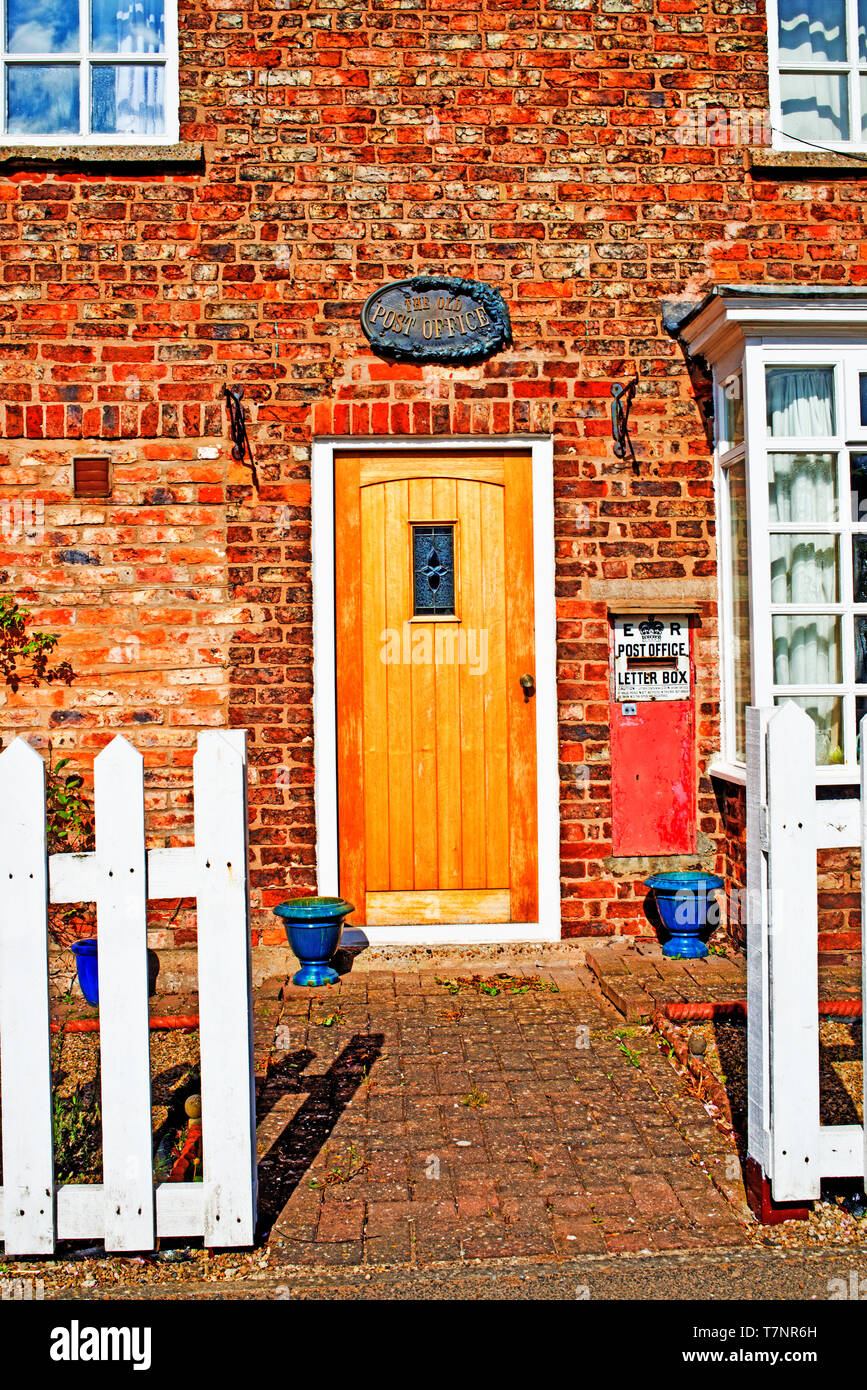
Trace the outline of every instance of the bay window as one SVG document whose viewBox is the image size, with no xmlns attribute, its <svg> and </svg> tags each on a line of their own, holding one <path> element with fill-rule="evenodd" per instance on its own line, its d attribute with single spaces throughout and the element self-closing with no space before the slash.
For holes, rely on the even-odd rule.
<svg viewBox="0 0 867 1390">
<path fill-rule="evenodd" d="M 802 148 L 807 145 L 845 149 L 860 145 L 867 139 L 867 0 L 768 0 L 769 81 L 775 145 L 782 148 Z"/>
<path fill-rule="evenodd" d="M 768 706 L 791 699 L 809 713 L 816 726 L 817 781 L 856 782 L 860 754 L 856 732 L 867 707 L 867 296 L 863 291 L 753 290 L 722 289 L 682 323 L 679 336 L 692 354 L 699 351 L 714 366 L 715 390 L 723 739 L 720 764 L 736 767 L 745 763 L 745 708 L 749 703 Z"/>
<path fill-rule="evenodd" d="M 176 0 L 1 0 L 0 62 L 3 94 L 0 139 L 4 145 L 162 143 L 178 140 L 178 70 Z"/>
</svg>

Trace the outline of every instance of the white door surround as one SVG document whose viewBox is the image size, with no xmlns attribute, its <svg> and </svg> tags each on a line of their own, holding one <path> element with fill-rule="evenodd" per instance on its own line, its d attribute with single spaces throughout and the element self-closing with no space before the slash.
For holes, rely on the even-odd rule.
<svg viewBox="0 0 867 1390">
<path fill-rule="evenodd" d="M 559 838 L 560 834 L 556 668 L 556 632 L 554 538 L 553 443 L 551 437 L 511 436 L 457 437 L 351 437 L 314 440 L 312 451 L 311 474 L 312 496 L 313 686 L 317 890 L 321 895 L 338 893 L 338 800 L 336 758 L 334 512 L 334 451 L 339 449 L 414 450 L 458 450 L 465 454 L 479 449 L 531 450 L 533 490 L 538 820 L 539 921 L 527 923 L 434 925 L 423 923 L 389 927 L 359 927 L 370 945 L 432 945 L 556 941 L 561 937 Z"/>
</svg>

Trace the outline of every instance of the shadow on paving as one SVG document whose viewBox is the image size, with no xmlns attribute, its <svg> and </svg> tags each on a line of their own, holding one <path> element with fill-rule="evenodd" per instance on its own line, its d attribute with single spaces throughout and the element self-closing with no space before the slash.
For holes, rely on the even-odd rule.
<svg viewBox="0 0 867 1390">
<path fill-rule="evenodd" d="M 288 1054 L 268 1071 L 264 1089 L 272 1102 L 265 1108 L 257 1106 L 257 1120 L 260 1126 L 283 1095 L 308 1092 L 307 1098 L 259 1163 L 258 1226 L 257 1241 L 265 1238 L 303 1177 L 333 1131 L 343 1111 L 351 1101 L 363 1079 L 379 1058 L 384 1042 L 383 1034 L 356 1034 L 324 1074 L 306 1079 L 302 1074 L 317 1055 L 309 1049 L 302 1049 Z"/>
</svg>

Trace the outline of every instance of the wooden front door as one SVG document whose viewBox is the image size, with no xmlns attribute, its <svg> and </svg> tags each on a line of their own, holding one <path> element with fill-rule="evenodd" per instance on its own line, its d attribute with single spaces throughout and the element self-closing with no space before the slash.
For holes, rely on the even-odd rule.
<svg viewBox="0 0 867 1390">
<path fill-rule="evenodd" d="M 538 917 L 532 484 L 530 455 L 496 451 L 372 452 L 335 454 L 338 802 L 341 894 L 355 904 L 354 924 L 534 922 Z"/>
</svg>

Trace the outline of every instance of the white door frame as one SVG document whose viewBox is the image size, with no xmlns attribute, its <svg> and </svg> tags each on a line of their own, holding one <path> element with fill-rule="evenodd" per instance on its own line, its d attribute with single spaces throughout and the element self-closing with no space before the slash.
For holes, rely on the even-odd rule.
<svg viewBox="0 0 867 1390">
<path fill-rule="evenodd" d="M 312 503 L 313 689 L 317 879 L 319 894 L 338 893 L 337 736 L 335 673 L 336 643 L 334 529 L 334 453 L 336 449 L 409 451 L 416 450 L 532 450 L 538 817 L 539 921 L 527 923 L 434 925 L 425 923 L 386 927 L 366 926 L 361 930 L 371 945 L 529 942 L 561 939 L 560 878 L 560 831 L 557 716 L 553 466 L 553 440 L 548 436 L 479 437 L 357 437 L 318 439 L 313 442 L 311 467 Z"/>
</svg>

